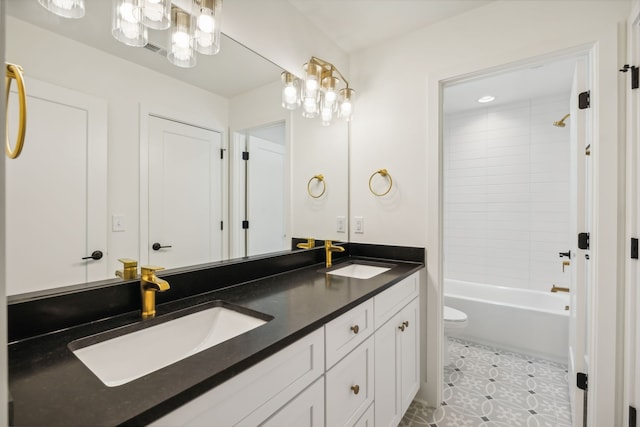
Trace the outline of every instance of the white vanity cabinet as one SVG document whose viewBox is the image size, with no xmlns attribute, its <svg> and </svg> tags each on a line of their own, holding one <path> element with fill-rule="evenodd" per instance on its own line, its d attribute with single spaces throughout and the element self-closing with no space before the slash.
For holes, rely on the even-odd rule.
<svg viewBox="0 0 640 427">
<path fill-rule="evenodd" d="M 384 323 L 380 324 L 376 323 L 375 342 L 375 370 L 374 374 L 376 395 L 375 400 L 375 427 L 394 427 L 398 425 L 409 405 L 417 393 L 420 384 L 419 335 L 419 322 L 418 273 L 375 297 L 376 320 Z"/>
<path fill-rule="evenodd" d="M 378 426 L 397 426 L 419 388 L 419 274 L 416 273 L 329 322 L 324 326 L 222 384 L 152 423 L 153 426 L 205 426 L 342 427 L 369 427 Z"/>
</svg>

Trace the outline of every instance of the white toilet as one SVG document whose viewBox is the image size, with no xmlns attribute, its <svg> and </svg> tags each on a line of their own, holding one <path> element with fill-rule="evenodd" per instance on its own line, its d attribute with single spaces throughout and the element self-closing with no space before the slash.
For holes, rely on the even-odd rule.
<svg viewBox="0 0 640 427">
<path fill-rule="evenodd" d="M 443 355 L 444 367 L 450 363 L 448 337 L 459 334 L 468 324 L 468 319 L 466 313 L 456 309 L 444 305 L 444 340 L 445 342 L 443 350 Z"/>
</svg>

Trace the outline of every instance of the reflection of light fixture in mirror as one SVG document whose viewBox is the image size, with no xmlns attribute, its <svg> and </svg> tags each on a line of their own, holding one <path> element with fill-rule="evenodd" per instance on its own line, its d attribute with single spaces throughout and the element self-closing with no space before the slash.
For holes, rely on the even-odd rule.
<svg viewBox="0 0 640 427">
<path fill-rule="evenodd" d="M 351 120 L 353 107 L 352 103 L 354 91 L 349 85 L 345 78 L 333 64 L 313 56 L 309 62 L 304 65 L 305 77 L 302 83 L 290 73 L 286 72 L 282 73 L 283 89 L 283 108 L 294 109 L 302 104 L 302 116 L 312 118 L 320 115 L 324 126 L 330 125 L 336 113 L 347 121 Z M 338 90 L 339 82 L 344 82 L 344 88 Z M 301 85 L 302 89 L 298 90 Z"/>
<path fill-rule="evenodd" d="M 292 74 L 284 70 L 281 74 L 281 78 L 283 82 L 284 86 L 282 92 L 282 106 L 287 109 L 291 110 L 295 110 L 299 107 L 301 103 L 300 90 L 300 80 L 298 79 Z"/>
<path fill-rule="evenodd" d="M 196 25 L 195 32 L 196 42 L 196 50 L 202 54 L 213 55 L 218 53 L 220 49 L 220 18 L 221 14 L 222 0 L 195 0 L 195 9 L 194 13 L 196 17 Z"/>
<path fill-rule="evenodd" d="M 85 9 L 84 0 L 38 0 L 39 3 L 49 11 L 59 16 L 67 18 L 82 18 L 85 14 Z"/>
<path fill-rule="evenodd" d="M 194 67 L 196 63 L 194 48 L 195 19 L 192 15 L 179 8 L 174 6 L 171 11 L 171 28 L 169 36 L 167 57 L 170 62 L 177 66 L 187 68 Z"/>
<path fill-rule="evenodd" d="M 162 30 L 179 25 L 179 29 L 173 28 L 169 37 L 168 58 L 173 64 L 182 67 L 194 67 L 196 62 L 194 49 L 203 54 L 212 55 L 219 53 L 221 43 L 220 20 L 223 0 L 112 0 L 113 9 L 112 20 L 112 36 L 127 46 L 144 47 L 148 42 L 148 28 Z M 41 5 L 49 11 L 57 15 L 68 18 L 82 18 L 85 14 L 85 0 L 37 0 Z M 175 8 L 179 12 L 172 12 Z"/>
<path fill-rule="evenodd" d="M 142 19 L 143 25 L 150 29 L 163 30 L 170 28 L 170 22 L 171 0 L 143 0 L 143 10 Z"/>
<path fill-rule="evenodd" d="M 119 41 L 129 46 L 138 47 L 142 47 L 146 45 L 148 41 L 148 35 L 146 27 L 142 24 L 142 8 L 143 0 L 113 0 L 113 7 L 112 35 Z"/>
</svg>

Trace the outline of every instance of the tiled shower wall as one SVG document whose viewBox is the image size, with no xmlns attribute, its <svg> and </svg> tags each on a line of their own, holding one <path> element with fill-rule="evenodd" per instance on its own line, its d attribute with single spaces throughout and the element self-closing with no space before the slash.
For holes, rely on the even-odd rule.
<svg viewBox="0 0 640 427">
<path fill-rule="evenodd" d="M 444 278 L 543 291 L 549 291 L 553 284 L 568 286 L 570 272 L 564 273 L 558 253 L 569 249 L 569 141 L 570 118 L 565 128 L 554 127 L 553 123 L 568 113 L 569 100 L 568 94 L 445 115 L 444 130 Z"/>
</svg>

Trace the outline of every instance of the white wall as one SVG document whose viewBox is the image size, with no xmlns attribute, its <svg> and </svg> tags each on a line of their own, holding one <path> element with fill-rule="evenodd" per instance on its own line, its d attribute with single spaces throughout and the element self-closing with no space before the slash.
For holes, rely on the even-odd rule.
<svg viewBox="0 0 640 427">
<path fill-rule="evenodd" d="M 444 278 L 548 292 L 553 285 L 569 286 L 569 273 L 563 273 L 558 252 L 565 252 L 571 247 L 569 237 L 569 126 L 562 128 L 551 125 L 569 111 L 569 93 L 558 96 L 532 99 L 494 107 L 490 106 L 445 115 L 443 132 L 444 170 Z"/>
<path fill-rule="evenodd" d="M 52 33 L 11 17 L 7 17 L 7 30 L 12 36 L 7 41 L 6 60 L 21 64 L 27 71 L 28 76 L 105 99 L 108 103 L 108 204 L 109 222 L 112 214 L 125 214 L 127 230 L 123 232 L 108 232 L 108 261 L 113 271 L 121 267 L 118 258 L 129 258 L 140 259 L 138 243 L 139 239 L 139 117 L 140 103 L 144 104 L 151 111 L 159 110 L 172 112 L 188 121 L 211 123 L 210 127 L 225 132 L 228 127 L 229 101 L 224 98 L 79 43 Z M 83 58 L 83 66 L 63 66 L 60 64 L 78 64 L 77 58 Z"/>
<path fill-rule="evenodd" d="M 593 345 L 590 362 L 598 368 L 590 378 L 590 402 L 596 402 L 599 410 L 591 425 L 616 425 L 615 397 L 618 392 L 615 375 L 617 286 L 620 279 L 617 265 L 619 226 L 617 211 L 620 201 L 618 169 L 619 138 L 617 125 L 618 105 L 618 23 L 627 19 L 630 5 L 629 1 L 553 1 L 496 1 L 480 8 L 352 55 L 350 76 L 354 87 L 358 88 L 355 117 L 351 127 L 350 208 L 352 216 L 366 216 L 365 234 L 351 236 L 353 241 L 427 246 L 427 282 L 422 284 L 427 293 L 428 321 L 424 328 L 428 336 L 422 347 L 426 355 L 423 367 L 424 383 L 419 395 L 436 403 L 440 397 L 438 349 L 441 344 L 441 215 L 439 117 L 441 81 L 567 49 L 592 48 L 594 72 L 592 94 L 596 124 L 594 145 L 595 205 L 596 227 L 593 231 L 595 239 L 592 255 L 597 308 L 592 317 Z M 387 167 L 397 185 L 400 196 L 386 205 L 366 192 L 366 181 L 371 173 L 382 167 Z"/>
<path fill-rule="evenodd" d="M 346 123 L 336 120 L 331 126 L 323 127 L 319 118 L 311 119 L 302 117 L 299 111 L 292 113 L 292 131 L 291 152 L 292 156 L 291 193 L 293 211 L 291 227 L 293 237 L 344 241 L 348 239 L 348 232 L 336 232 L 337 216 L 348 217 L 348 184 L 349 180 L 348 165 L 348 132 Z M 317 174 L 323 174 L 326 187 L 326 193 L 317 199 L 308 195 L 308 184 L 310 179 Z M 312 184 L 312 194 L 316 195 L 322 190 L 315 180 Z"/>
</svg>

